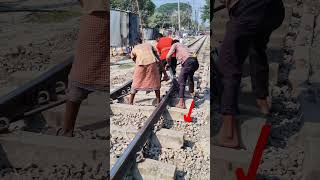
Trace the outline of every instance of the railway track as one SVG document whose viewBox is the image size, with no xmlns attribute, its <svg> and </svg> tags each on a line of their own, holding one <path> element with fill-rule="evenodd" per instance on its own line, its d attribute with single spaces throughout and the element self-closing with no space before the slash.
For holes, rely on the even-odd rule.
<svg viewBox="0 0 320 180">
<path fill-rule="evenodd" d="M 110 95 L 110 99 L 113 100 L 115 100 L 121 98 L 125 95 L 129 93 L 132 82 L 132 80 L 128 80 L 130 81 L 125 82 L 119 87 L 118 87 L 111 91 Z M 188 45 L 190 47 L 191 47 L 195 44 L 199 42 L 203 37 L 201 37 L 199 38 Z"/>
<path fill-rule="evenodd" d="M 33 79 L 5 95 L 0 97 L 0 119 L 6 122 L 5 129 L 11 123 L 36 114 L 46 110 L 64 103 L 65 99 L 63 98 L 59 99 L 58 96 L 64 94 L 67 86 L 67 77 L 72 65 L 73 57 L 71 57 L 62 63 L 57 65 Z M 26 71 L 25 76 L 29 76 Z"/>
<path fill-rule="evenodd" d="M 133 105 L 122 104 L 120 99 L 125 99 L 130 89 L 132 81 L 128 81 L 118 88 L 111 92 L 110 97 L 114 102 L 111 105 L 112 114 L 110 118 L 111 122 L 111 164 L 113 164 L 110 174 L 111 179 L 121 179 L 127 176 L 132 176 L 138 179 L 185 179 L 191 178 L 206 179 L 206 174 L 196 173 L 207 168 L 209 173 L 209 155 L 205 156 L 195 147 L 198 147 L 197 141 L 198 136 L 194 132 L 197 127 L 205 128 L 205 112 L 210 112 L 202 107 L 202 112 L 200 109 L 200 105 L 204 99 L 205 90 L 207 90 L 208 75 L 209 57 L 203 49 L 206 49 L 209 53 L 208 38 L 204 36 L 193 42 L 189 46 L 197 56 L 200 64 L 200 68 L 196 74 L 197 90 L 199 95 L 195 100 L 197 109 L 195 113 L 200 116 L 191 124 L 187 124 L 183 122 L 183 115 L 188 110 L 183 110 L 173 107 L 178 102 L 175 96 L 178 82 L 174 79 L 171 83 L 162 85 L 161 94 L 164 94 L 160 103 L 157 107 L 152 106 L 154 97 L 150 95 L 137 94 L 135 104 Z M 203 161 L 204 165 L 203 169 L 199 167 L 192 171 L 190 158 L 197 164 L 197 160 Z M 189 107 L 192 100 L 191 96 L 187 92 L 187 106 Z M 193 157 L 192 151 L 194 151 L 201 157 L 197 158 Z M 179 154 L 183 156 L 178 158 Z M 169 156 L 177 156 L 173 158 Z"/>
<path fill-rule="evenodd" d="M 0 147 L 1 159 L 5 159 L 8 161 L 1 161 L 1 165 L 5 168 L 7 173 L 2 173 L 0 177 L 5 178 L 13 178 L 22 179 L 26 178 L 45 179 L 57 179 L 66 177 L 68 178 L 89 179 L 89 177 L 96 179 L 105 179 L 108 165 L 103 161 L 107 158 L 108 150 L 108 138 L 106 133 L 108 125 L 107 116 L 108 112 L 107 105 L 107 93 L 91 93 L 88 99 L 82 103 L 77 120 L 75 132 L 75 137 L 69 138 L 55 135 L 56 129 L 62 125 L 66 101 L 65 92 L 68 82 L 67 78 L 72 65 L 73 57 L 70 58 L 48 70 L 39 74 L 34 79 L 34 75 L 30 76 L 30 72 L 20 72 L 19 76 L 12 77 L 13 84 L 17 82 L 17 88 L 5 95 L 0 97 L 0 122 L 1 120 Z M 28 78 L 28 82 L 21 85 Z"/>
</svg>

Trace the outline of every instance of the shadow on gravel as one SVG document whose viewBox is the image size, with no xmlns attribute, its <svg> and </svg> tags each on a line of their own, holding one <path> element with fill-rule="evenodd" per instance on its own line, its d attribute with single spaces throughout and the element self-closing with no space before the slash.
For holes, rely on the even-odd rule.
<svg viewBox="0 0 320 180">
<path fill-rule="evenodd" d="M 168 112 L 163 112 L 167 114 L 165 115 L 168 117 L 162 117 L 164 116 L 160 117 L 163 119 L 163 128 L 165 128 L 169 129 L 173 128 L 174 122 L 171 120 L 168 119 L 173 119 Z M 165 111 L 167 111 L 166 109 Z"/>
<path fill-rule="evenodd" d="M 184 148 L 187 147 L 193 148 L 195 144 L 194 142 L 187 140 L 185 140 L 184 144 Z"/>
<path fill-rule="evenodd" d="M 185 176 L 187 173 L 183 171 L 179 170 L 177 170 L 176 173 L 176 180 L 184 180 L 185 178 Z"/>
</svg>

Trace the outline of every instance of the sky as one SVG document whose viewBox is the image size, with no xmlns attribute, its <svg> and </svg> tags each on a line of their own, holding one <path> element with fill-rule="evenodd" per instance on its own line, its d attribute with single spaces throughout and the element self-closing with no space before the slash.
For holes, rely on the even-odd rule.
<svg viewBox="0 0 320 180">
<path fill-rule="evenodd" d="M 198 10 L 202 11 L 201 9 L 204 5 L 205 4 L 205 0 L 180 0 L 180 2 L 186 3 L 190 2 L 188 3 L 192 6 L 193 12 L 192 16 L 194 20 L 195 11 L 194 13 L 195 9 L 198 11 L 200 11 Z M 176 3 L 179 1 L 177 0 L 152 0 L 154 4 L 158 7 L 163 4 L 170 3 Z M 201 15 L 198 15 L 197 19 L 201 21 L 200 17 Z M 201 14 L 201 12 L 199 13 Z"/>
</svg>

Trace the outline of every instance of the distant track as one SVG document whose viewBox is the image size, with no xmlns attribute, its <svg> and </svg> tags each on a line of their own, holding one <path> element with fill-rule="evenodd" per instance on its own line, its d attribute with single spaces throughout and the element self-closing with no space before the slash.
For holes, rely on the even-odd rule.
<svg viewBox="0 0 320 180">
<path fill-rule="evenodd" d="M 114 165 L 112 169 L 110 174 L 111 180 L 115 180 L 123 178 L 125 174 L 136 160 L 136 154 L 143 146 L 149 138 L 152 132 L 154 126 L 159 120 L 162 114 L 167 106 L 169 99 L 173 93 L 177 90 L 178 84 L 175 78 L 169 90 L 162 99 L 160 103 L 157 107 L 151 114 L 144 124 L 144 126 L 140 129 L 138 133 L 128 146 L 124 152 L 117 161 Z M 132 79 L 131 81 L 126 82 L 123 86 L 113 91 L 110 95 L 111 99 L 117 99 L 117 97 L 121 96 L 129 91 L 130 91 L 130 87 L 132 83 Z M 206 35 L 198 39 L 188 46 L 191 47 L 197 45 L 196 48 L 197 50 L 193 53 L 198 54 L 203 45 L 206 40 Z"/>
</svg>

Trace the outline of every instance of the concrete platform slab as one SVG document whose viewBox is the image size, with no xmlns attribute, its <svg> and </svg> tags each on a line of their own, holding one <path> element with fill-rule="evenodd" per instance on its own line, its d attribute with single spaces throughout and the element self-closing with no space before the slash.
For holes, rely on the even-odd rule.
<svg viewBox="0 0 320 180">
<path fill-rule="evenodd" d="M 214 152 L 211 157 L 212 157 L 211 164 L 213 171 L 217 173 L 214 176 L 215 179 L 220 180 L 236 180 L 235 171 L 238 168 L 243 168 L 243 169 L 246 173 L 249 166 L 249 165 L 251 157 L 251 154 L 245 151 L 241 150 L 235 150 L 230 148 L 226 148 L 215 146 L 214 147 L 211 143 L 212 152 Z"/>
<path fill-rule="evenodd" d="M 320 158 L 319 154 L 320 150 L 320 138 L 307 138 L 304 145 L 304 153 L 305 155 L 303 163 L 303 176 L 302 180 L 311 180 L 320 179 L 320 168 L 319 166 L 320 162 Z"/>
<path fill-rule="evenodd" d="M 110 105 L 111 111 L 113 114 L 122 113 L 138 113 L 149 114 L 153 111 L 154 111 L 156 107 L 150 106 L 143 106 L 131 105 L 127 104 L 115 103 Z"/>
<path fill-rule="evenodd" d="M 175 180 L 176 166 L 165 163 L 162 163 L 162 162 L 150 159 L 146 159 L 146 160 L 140 163 L 138 163 L 134 171 L 134 178 L 137 180 Z"/>
<path fill-rule="evenodd" d="M 179 149 L 183 147 L 184 143 L 184 133 L 182 132 L 168 129 L 162 128 L 161 130 L 157 131 L 155 135 L 153 135 L 152 139 L 152 143 L 153 143 L 163 148 L 175 149 Z"/>
<path fill-rule="evenodd" d="M 82 102 L 82 105 L 89 106 L 96 106 L 101 108 L 105 107 L 106 109 L 108 102 L 107 93 L 94 92 L 90 94 L 89 94 L 87 99 Z"/>
<path fill-rule="evenodd" d="M 38 71 L 18 71 L 10 75 L 10 82 L 11 84 L 16 86 L 20 86 L 26 83 L 40 75 L 40 74 L 44 72 Z"/>
<path fill-rule="evenodd" d="M 90 166 L 96 166 L 101 163 L 102 168 L 107 168 L 108 156 L 106 155 L 107 141 L 101 140 L 94 140 L 75 138 L 71 138 L 58 136 L 54 136 L 32 133 L 23 131 L 19 131 L 8 134 L 4 134 L 0 135 L 1 153 L 1 157 L 5 157 L 11 165 L 17 168 L 21 167 L 21 168 L 34 163 L 42 167 L 49 167 L 53 165 L 70 164 L 78 165 L 84 163 Z"/>
<path fill-rule="evenodd" d="M 305 122 L 300 131 L 298 135 L 298 136 L 297 140 L 299 144 L 303 144 L 306 140 L 306 139 L 311 138 L 320 138 L 320 123 L 316 122 Z"/>
<path fill-rule="evenodd" d="M 152 113 L 154 111 L 156 107 L 150 106 L 140 106 L 124 104 L 117 103 L 115 104 L 111 104 L 111 109 L 112 113 L 142 113 L 147 115 L 151 115 L 151 111 Z M 163 117 L 168 120 L 174 120 L 178 121 L 179 120 L 183 121 L 184 115 L 188 113 L 188 109 L 182 109 L 174 107 L 168 107 L 167 110 L 164 111 Z"/>
<path fill-rule="evenodd" d="M 102 107 L 96 108 L 98 107 L 81 106 L 78 115 L 76 123 L 76 126 L 82 126 L 105 120 L 106 120 L 107 113 L 108 109 L 107 107 Z M 65 104 L 61 105 L 43 112 L 42 113 L 42 114 L 46 121 L 49 126 L 54 127 L 61 126 L 63 122 L 65 109 Z"/>
<path fill-rule="evenodd" d="M 138 129 L 136 127 L 130 126 L 122 127 L 114 125 L 110 125 L 110 132 L 111 136 L 116 137 L 127 137 L 131 139 L 133 139 L 136 135 L 138 133 Z"/>
<path fill-rule="evenodd" d="M 248 152 L 253 152 L 257 143 L 259 136 L 260 136 L 261 130 L 264 125 L 266 121 L 266 119 L 260 118 L 245 118 L 244 124 L 243 122 L 241 125 L 241 136 L 243 144 L 246 148 Z M 240 120 L 242 119 L 240 118 L 239 118 Z"/>
<path fill-rule="evenodd" d="M 167 120 L 180 121 L 184 121 L 184 115 L 188 114 L 189 109 L 183 109 L 175 107 L 170 107 L 167 109 L 168 110 L 164 112 L 163 117 Z"/>
</svg>

